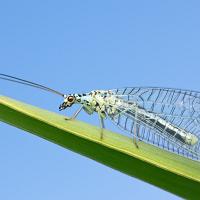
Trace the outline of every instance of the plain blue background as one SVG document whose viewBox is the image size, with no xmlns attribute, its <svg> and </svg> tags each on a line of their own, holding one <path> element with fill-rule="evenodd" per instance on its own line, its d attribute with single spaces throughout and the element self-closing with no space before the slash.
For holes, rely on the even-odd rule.
<svg viewBox="0 0 200 200">
<path fill-rule="evenodd" d="M 162 86 L 200 90 L 200 5 L 199 1 L 116 1 L 105 0 L 97 1 L 41 1 L 37 0 L 31 1 L 8 1 L 0 1 L 0 72 L 5 73 L 41 83 L 67 93 L 89 91 L 95 89 L 107 89 L 128 86 Z M 148 184 L 130 177 L 37 137 L 5 124 L 1 122 L 0 133 L 0 199 L 9 200 L 43 199 L 47 200 L 60 199 L 113 199 L 117 200 L 124 199 L 180 199 L 175 196 Z M 57 96 L 35 89 L 0 81 L 0 91 L 2 95 L 6 95 L 58 113 L 58 106 L 62 100 Z M 97 116 L 89 116 L 82 112 L 79 119 L 94 124 L 98 124 Z M 105 124 L 110 128 L 110 121 Z M 72 113 L 72 109 L 68 114 Z"/>
</svg>

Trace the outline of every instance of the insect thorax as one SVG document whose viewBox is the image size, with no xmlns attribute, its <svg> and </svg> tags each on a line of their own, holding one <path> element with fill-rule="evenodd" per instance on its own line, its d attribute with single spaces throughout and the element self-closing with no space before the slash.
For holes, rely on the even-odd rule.
<svg viewBox="0 0 200 200">
<path fill-rule="evenodd" d="M 116 107 L 122 104 L 123 102 L 121 99 L 117 98 L 113 95 L 111 91 L 107 90 L 97 90 L 93 91 L 89 92 L 91 93 L 75 94 L 77 103 L 82 104 L 84 108 L 84 109 L 88 114 L 92 114 L 93 112 L 97 112 L 101 114 L 105 119 L 107 113 L 108 114 L 117 114 L 117 110 Z"/>
<path fill-rule="evenodd" d="M 98 112 L 100 110 L 105 111 L 105 105 L 108 98 L 108 91 L 98 90 L 94 90 L 96 91 L 92 91 L 89 93 L 77 94 L 73 95 L 76 97 L 76 103 L 82 104 L 85 108 L 91 109 L 95 112 Z"/>
</svg>

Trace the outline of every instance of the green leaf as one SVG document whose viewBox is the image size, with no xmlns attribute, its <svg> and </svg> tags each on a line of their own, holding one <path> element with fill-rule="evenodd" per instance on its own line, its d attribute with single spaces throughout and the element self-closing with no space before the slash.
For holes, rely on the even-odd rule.
<svg viewBox="0 0 200 200">
<path fill-rule="evenodd" d="M 137 178 L 170 192 L 187 199 L 196 199 L 200 197 L 200 163 L 166 151 L 139 141 L 139 150 L 134 146 L 131 138 L 106 130 L 104 132 L 104 136 L 102 140 L 100 138 L 100 128 L 75 120 L 66 120 L 65 116 L 61 115 L 38 108 L 6 97 L 0 96 L 0 120 L 11 125 L 27 131 L 54 143 L 78 153 L 126 174 Z"/>
</svg>

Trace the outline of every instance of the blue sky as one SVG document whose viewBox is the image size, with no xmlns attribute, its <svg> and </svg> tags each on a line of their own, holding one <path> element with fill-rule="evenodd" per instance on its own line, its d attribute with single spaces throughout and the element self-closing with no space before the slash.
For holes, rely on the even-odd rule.
<svg viewBox="0 0 200 200">
<path fill-rule="evenodd" d="M 16 1 L 10 0 L 0 2 L 0 71 L 40 83 L 67 93 L 90 91 L 94 89 L 107 89 L 128 86 L 162 86 L 200 90 L 199 78 L 200 70 L 200 22 L 199 1 L 154 1 L 113 1 L 109 0 L 95 1 L 88 0 L 84 1 L 46 1 L 24 1 L 20 0 Z M 113 199 L 117 200 L 124 199 L 180 199 L 175 196 L 148 184 L 113 170 L 107 167 L 32 135 L 5 124 L 1 123 L 0 139 L 0 199 L 8 200 L 43 199 L 51 200 L 56 199 Z M 58 97 L 35 89 L 0 81 L 0 93 L 52 111 L 58 112 L 58 106 L 62 100 Z M 98 124 L 97 116 L 89 116 L 82 112 L 78 119 L 94 124 Z M 107 128 L 111 127 L 110 122 L 106 121 Z M 66 113 L 72 113 L 74 108 Z"/>
</svg>

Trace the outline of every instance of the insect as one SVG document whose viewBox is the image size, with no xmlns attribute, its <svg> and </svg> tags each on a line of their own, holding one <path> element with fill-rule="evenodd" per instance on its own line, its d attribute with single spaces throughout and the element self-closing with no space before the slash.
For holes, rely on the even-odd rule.
<svg viewBox="0 0 200 200">
<path fill-rule="evenodd" d="M 77 94 L 65 94 L 39 84 L 5 74 L 0 74 L 0 79 L 14 82 L 38 88 L 46 91 L 51 92 L 63 97 L 64 99 L 62 103 L 59 107 L 60 111 L 79 103 L 80 107 L 70 119 L 75 119 L 82 109 L 83 110 L 90 115 L 97 112 L 100 120 L 101 134 L 101 139 L 103 139 L 104 120 L 108 118 L 112 121 L 119 127 L 127 131 L 133 135 L 135 145 L 138 147 L 138 139 L 169 151 L 176 153 L 194 160 L 200 160 L 200 92 L 186 90 L 167 88 L 145 87 L 128 87 L 120 89 L 106 90 L 95 90 L 87 93 Z"/>
</svg>

